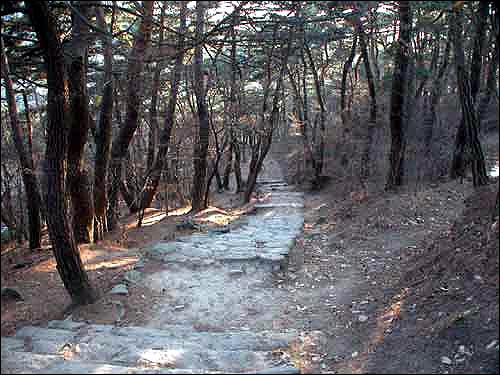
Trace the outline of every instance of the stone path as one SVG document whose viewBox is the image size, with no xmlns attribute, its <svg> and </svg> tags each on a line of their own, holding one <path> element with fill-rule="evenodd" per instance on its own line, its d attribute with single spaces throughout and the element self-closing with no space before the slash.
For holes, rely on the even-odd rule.
<svg viewBox="0 0 500 375">
<path fill-rule="evenodd" d="M 155 291 L 164 291 L 165 299 L 155 306 L 154 312 L 145 327 L 119 327 L 108 325 L 97 325 L 68 321 L 52 321 L 47 328 L 23 327 L 13 338 L 2 337 L 2 373 L 273 373 L 299 373 L 283 351 L 297 338 L 298 333 L 283 326 L 282 314 L 289 297 L 284 290 L 274 287 L 272 282 L 273 272 L 278 271 L 286 264 L 288 252 L 302 229 L 304 200 L 302 193 L 293 192 L 280 176 L 276 177 L 276 167 L 271 178 L 264 173 L 258 183 L 259 194 L 262 198 L 256 206 L 257 212 L 245 217 L 227 231 L 199 233 L 170 242 L 160 242 L 145 250 L 145 256 L 164 263 L 167 270 L 147 275 L 136 273 L 136 281 Z"/>
</svg>

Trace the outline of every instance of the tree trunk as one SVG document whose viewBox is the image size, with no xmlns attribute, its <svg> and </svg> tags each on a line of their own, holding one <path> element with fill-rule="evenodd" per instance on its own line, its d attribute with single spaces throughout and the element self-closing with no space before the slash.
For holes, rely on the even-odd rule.
<svg viewBox="0 0 500 375">
<path fill-rule="evenodd" d="M 466 71 L 462 31 L 463 33 L 463 20 L 462 9 L 459 7 L 454 9 L 454 15 L 451 19 L 450 26 L 450 31 L 454 44 L 455 68 L 457 77 L 458 89 L 464 126 L 463 133 L 464 146 L 460 157 L 461 161 L 460 168 L 460 172 L 462 176 L 465 174 L 465 169 L 469 163 L 472 168 L 474 186 L 480 186 L 488 184 L 488 179 L 483 151 L 479 139 L 478 129 L 479 127 L 479 120 L 477 111 L 475 107 L 475 101 L 472 95 L 471 83 Z"/>
<path fill-rule="evenodd" d="M 365 31 L 364 30 L 361 18 L 358 17 L 356 27 L 361 49 L 361 53 L 364 63 L 368 84 L 370 99 L 370 115 L 367 130 L 365 144 L 361 159 L 361 177 L 364 182 L 370 175 L 370 161 L 371 151 L 377 118 L 377 103 L 375 85 L 370 63 Z"/>
<path fill-rule="evenodd" d="M 443 61 L 439 69 L 433 85 L 431 91 L 431 96 L 429 106 L 430 106 L 429 110 L 430 116 L 429 118 L 425 120 L 426 124 L 425 129 L 425 142 L 426 150 L 427 154 L 430 154 L 431 147 L 434 130 L 434 127 L 437 121 L 438 106 L 442 95 L 442 91 L 446 80 L 446 73 L 448 69 L 450 52 L 451 48 L 451 40 L 449 34 L 447 40 L 443 57 Z"/>
<path fill-rule="evenodd" d="M 33 142 L 32 125 L 32 121 L 31 112 L 29 104 L 27 95 L 25 90 L 24 89 L 22 93 L 23 97 L 23 101 L 25 113 L 26 123 L 27 140 L 28 144 L 28 157 L 31 158 L 33 169 L 36 169 L 35 165 L 33 161 Z"/>
<path fill-rule="evenodd" d="M 10 75 L 9 65 L 2 37 L 1 42 L 1 58 L 2 76 L 4 80 L 10 120 L 12 138 L 17 152 L 22 170 L 22 177 L 27 199 L 27 206 L 29 221 L 29 245 L 31 250 L 40 248 L 41 244 L 41 234 L 40 211 L 41 201 L 37 178 L 35 174 L 31 149 L 32 149 L 31 142 L 28 141 L 29 151 L 27 151 L 23 142 L 24 135 L 19 123 L 17 111 L 17 106 L 12 82 Z M 30 129 L 29 114 L 26 112 L 27 117 L 28 129 Z M 25 101 L 25 111 L 29 110 L 27 106 L 27 101 Z M 30 139 L 30 130 L 28 130 L 28 140 Z"/>
<path fill-rule="evenodd" d="M 411 40 L 411 9 L 409 1 L 400 1 L 399 6 L 400 30 L 399 47 L 397 52 L 393 76 L 391 96 L 391 111 L 390 115 L 391 131 L 390 167 L 386 185 L 386 190 L 391 190 L 403 184 L 404 168 L 404 157 L 406 145 L 405 132 L 405 124 L 408 120 L 408 114 L 405 110 L 405 99 L 407 99 L 407 83 L 408 79 L 409 51 Z"/>
<path fill-rule="evenodd" d="M 476 112 L 475 106 L 478 92 L 480 88 L 480 84 L 482 64 L 482 56 L 484 45 L 487 17 L 489 9 L 489 2 L 480 2 L 480 7 L 478 15 L 476 16 L 477 28 L 474 44 L 471 62 L 470 75 L 465 70 L 465 56 L 463 62 L 464 66 L 460 68 L 462 79 L 468 80 L 470 98 L 472 102 L 471 110 Z M 454 179 L 461 177 L 465 177 L 468 161 L 467 155 L 469 146 L 468 142 L 473 141 L 467 138 L 468 131 L 465 117 L 469 115 L 462 112 L 462 119 L 459 125 L 456 136 L 450 177 Z M 455 41 L 462 45 L 462 27 L 461 25 L 459 30 L 454 29 L 455 35 L 453 36 Z M 478 121 L 476 125 L 478 133 L 480 129 L 479 116 L 475 113 Z M 454 18 L 461 23 L 462 14 L 457 14 Z M 461 46 L 462 52 L 458 51 L 455 45 L 455 54 L 458 52 L 464 54 L 463 46 Z M 459 86 L 464 83 L 458 82 Z"/>
<path fill-rule="evenodd" d="M 228 148 L 227 154 L 227 158 L 223 176 L 223 189 L 228 190 L 230 189 L 230 176 L 232 171 L 233 165 L 233 160 L 232 162 L 233 154 L 232 145 Z M 231 139 L 233 138 L 232 132 L 231 131 L 228 137 Z"/>
<path fill-rule="evenodd" d="M 127 88 L 127 105 L 125 121 L 121 124 L 118 135 L 114 140 L 112 145 L 110 166 L 111 182 L 109 193 L 108 227 L 111 231 L 115 226 L 118 214 L 118 196 L 120 191 L 123 162 L 127 154 L 130 143 L 139 124 L 139 113 L 142 94 L 144 84 L 143 73 L 144 64 L 146 53 L 150 46 L 151 42 L 151 32 L 153 13 L 153 7 L 154 1 L 143 1 L 144 13 L 138 30 L 134 38 L 134 43 L 128 59 L 127 76 L 128 87 Z"/>
<path fill-rule="evenodd" d="M 161 81 L 161 72 L 164 66 L 163 61 L 158 61 L 157 60 L 153 77 L 151 93 L 151 102 L 149 114 L 150 114 L 150 127 L 148 139 L 147 169 L 150 170 L 154 164 L 156 156 L 156 151 L 158 140 L 159 127 L 157 106 L 158 102 L 158 97 Z M 159 45 L 158 50 L 160 55 L 164 37 L 165 10 L 168 3 L 164 3 L 161 11 L 160 22 L 160 27 L 158 45 Z"/>
<path fill-rule="evenodd" d="M 316 142 L 316 137 L 313 138 L 315 144 L 317 144 L 314 157 L 315 165 L 315 170 L 314 185 L 317 189 L 321 187 L 321 176 L 323 168 L 324 158 L 325 138 L 325 134 L 326 110 L 323 97 L 321 90 L 321 86 L 312 54 L 309 46 L 305 43 L 305 48 L 308 56 L 312 71 L 315 85 L 315 89 L 316 95 L 320 110 L 319 117 L 319 128 L 320 132 L 319 137 L 319 142 Z"/>
<path fill-rule="evenodd" d="M 485 119 L 488 109 L 490 103 L 495 95 L 496 86 L 498 82 L 497 74 L 500 55 L 499 52 L 499 48 L 500 44 L 498 30 L 497 32 L 494 43 L 495 44 L 491 58 L 489 62 L 487 75 L 486 80 L 486 86 L 485 91 L 481 97 L 479 105 L 479 116 L 481 121 Z"/>
<path fill-rule="evenodd" d="M 241 152 L 239 142 L 236 138 L 233 145 L 234 149 L 234 170 L 236 182 L 236 193 L 239 193 L 243 191 L 243 182 L 241 170 Z"/>
<path fill-rule="evenodd" d="M 179 39 L 175 64 L 174 68 L 172 72 L 170 88 L 170 96 L 166 112 L 164 126 L 160 135 L 159 149 L 156 157 L 148 175 L 143 190 L 140 204 L 140 208 L 144 209 L 150 206 L 158 187 L 163 170 L 166 163 L 167 154 L 170 142 L 171 134 L 174 125 L 177 100 L 183 65 L 184 53 L 184 37 L 186 30 L 186 22 L 187 6 L 185 2 L 181 2 L 180 17 L 180 24 L 178 32 Z"/>
<path fill-rule="evenodd" d="M 94 207 L 95 213 L 94 240 L 102 240 L 106 231 L 108 230 L 107 221 L 107 207 L 108 203 L 107 188 L 112 132 L 112 118 L 114 99 L 114 80 L 112 72 L 113 65 L 112 44 L 112 40 L 107 36 L 103 36 L 102 41 L 104 48 L 104 81 L 102 98 L 99 113 L 98 125 L 96 131 L 96 154 L 94 162 Z M 96 6 L 96 17 L 98 26 L 102 29 L 107 30 L 103 9 Z M 115 14 L 113 9 L 113 13 L 109 30 L 113 29 Z"/>
<path fill-rule="evenodd" d="M 357 40 L 358 38 L 356 32 L 353 37 L 353 42 L 350 54 L 343 67 L 342 81 L 341 84 L 341 116 L 344 126 L 351 114 L 346 111 L 346 102 L 347 80 L 348 74 L 352 67 L 352 65 L 355 55 L 357 44 Z"/>
<path fill-rule="evenodd" d="M 209 140 L 209 121 L 206 103 L 207 81 L 207 72 L 203 72 L 203 39 L 204 27 L 205 5 L 201 0 L 196 3 L 196 12 L 197 16 L 196 25 L 196 32 L 197 45 L 195 49 L 194 62 L 194 66 L 195 92 L 199 125 L 198 140 L 195 144 L 194 157 L 194 168 L 192 192 L 192 212 L 196 213 L 206 208 L 204 204 L 203 195 L 206 184 L 207 155 Z"/>
<path fill-rule="evenodd" d="M 74 304 L 84 304 L 91 303 L 95 300 L 96 296 L 83 265 L 67 214 L 65 182 L 65 166 L 68 142 L 68 122 L 65 117 L 69 110 L 63 50 L 56 32 L 56 23 L 45 2 L 28 2 L 26 5 L 28 14 L 32 24 L 38 36 L 43 53 L 47 74 L 48 95 L 47 102 L 47 136 L 46 157 L 47 191 L 46 199 L 47 205 L 47 220 L 49 235 L 57 264 L 57 269 L 66 288 L 69 293 Z"/>
<path fill-rule="evenodd" d="M 68 74 L 69 80 L 70 118 L 71 124 L 68 141 L 68 169 L 67 182 L 72 204 L 73 214 L 73 223 L 76 243 L 93 243 L 94 217 L 94 209 L 89 176 L 83 165 L 83 154 L 89 131 L 89 113 L 86 75 L 88 26 L 77 15 L 73 13 L 72 38 L 70 48 L 70 60 Z M 89 8 L 76 3 L 75 8 L 83 17 L 88 18 Z"/>
<path fill-rule="evenodd" d="M 230 150 L 234 155 L 234 160 L 233 169 L 236 181 L 236 193 L 242 192 L 241 162 L 241 158 L 237 135 L 235 134 L 240 118 L 240 107 L 238 98 L 242 97 L 240 92 L 241 88 L 238 79 L 238 67 L 236 51 L 237 47 L 236 34 L 236 26 L 239 20 L 239 11 L 237 10 L 233 16 L 231 31 L 231 83 L 230 92 L 231 114 L 231 126 L 230 139 L 231 145 Z"/>
</svg>

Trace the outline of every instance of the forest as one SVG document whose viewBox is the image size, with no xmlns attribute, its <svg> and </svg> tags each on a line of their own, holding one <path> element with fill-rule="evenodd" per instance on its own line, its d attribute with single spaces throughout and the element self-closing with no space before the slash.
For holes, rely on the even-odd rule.
<svg viewBox="0 0 500 375">
<path fill-rule="evenodd" d="M 7 0 L 1 3 L 1 173 L 2 373 L 135 373 L 150 369 L 159 373 L 329 373 L 498 373 L 499 89 L 499 8 L 494 1 L 19 1 Z"/>
</svg>

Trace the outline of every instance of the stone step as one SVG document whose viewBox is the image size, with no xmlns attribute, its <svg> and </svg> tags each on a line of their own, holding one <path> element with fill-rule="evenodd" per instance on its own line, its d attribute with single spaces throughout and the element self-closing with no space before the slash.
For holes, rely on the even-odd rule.
<svg viewBox="0 0 500 375">
<path fill-rule="evenodd" d="M 49 325 L 63 328 L 22 327 L 16 334 L 15 340 L 24 339 L 29 343 L 30 351 L 36 354 L 59 355 L 65 354 L 75 360 L 105 363 L 115 366 L 135 367 L 146 366 L 192 369 L 200 368 L 217 371 L 243 372 L 249 370 L 277 367 L 282 364 L 282 360 L 273 356 L 272 349 L 287 347 L 296 335 L 289 332 L 283 334 L 267 332 L 255 333 L 243 331 L 227 332 L 196 332 L 186 329 L 179 331 L 179 327 L 175 327 L 176 331 L 159 330 L 139 327 L 115 327 L 107 325 L 83 325 L 76 323 L 71 324 L 66 321 L 59 322 L 53 321 Z"/>
<path fill-rule="evenodd" d="M 287 346 L 297 337 L 298 332 L 292 329 L 284 332 L 266 331 L 255 332 L 243 330 L 229 330 L 221 332 L 201 332 L 190 327 L 182 325 L 168 325 L 158 329 L 137 326 L 121 327 L 114 327 L 113 334 L 120 336 L 127 336 L 142 337 L 151 336 L 154 338 L 164 337 L 177 338 L 185 340 L 190 339 L 190 340 L 212 349 L 235 350 L 243 350 L 247 349 L 258 350 L 271 350 L 277 347 L 282 347 Z M 94 329 L 99 329 L 100 325 L 88 325 Z"/>
<path fill-rule="evenodd" d="M 302 192 L 291 191 L 273 190 L 267 191 L 267 189 L 265 189 L 262 191 L 268 192 L 271 196 L 272 197 L 279 197 L 302 198 L 304 197 L 304 193 Z"/>
<path fill-rule="evenodd" d="M 155 342 L 170 346 L 180 344 L 187 345 L 192 343 L 210 350 L 242 350 L 267 351 L 288 346 L 297 336 L 297 330 L 289 330 L 285 332 L 264 331 L 258 332 L 244 331 L 200 332 L 178 325 L 170 325 L 161 329 L 141 327 L 117 327 L 109 325 L 96 325 L 86 324 L 82 326 L 77 323 L 71 328 L 66 321 L 51 321 L 51 327 L 65 327 L 70 329 L 36 327 L 30 326 L 21 328 L 16 334 L 15 339 L 30 337 L 31 341 L 50 340 L 52 344 L 57 343 L 58 347 L 52 352 L 56 352 L 68 342 L 73 341 L 75 337 L 111 337 L 110 340 L 121 340 L 127 337 L 146 348 L 150 342 L 154 348 Z"/>
<path fill-rule="evenodd" d="M 133 374 L 131 373 L 146 374 L 219 374 L 222 372 L 210 371 L 203 369 L 178 369 L 120 366 L 96 361 L 66 360 L 61 356 L 57 355 L 37 354 L 25 352 L 18 352 L 12 351 L 7 354 L 2 351 L 1 366 L 1 374 L 16 374 L 20 373 L 27 374 Z"/>
<path fill-rule="evenodd" d="M 257 185 L 275 185 L 288 186 L 287 182 L 283 180 L 269 179 L 258 179 L 257 181 Z"/>
<path fill-rule="evenodd" d="M 300 208 L 304 208 L 304 203 L 295 203 L 291 202 L 287 203 L 276 202 L 276 203 L 271 202 L 269 203 L 259 203 L 255 204 L 254 208 L 272 208 L 281 207 Z"/>
<path fill-rule="evenodd" d="M 229 373 L 226 371 L 213 371 L 205 369 L 179 369 L 159 368 L 137 367 L 113 365 L 96 361 L 66 360 L 63 357 L 55 355 L 44 355 L 25 352 L 19 352 L 13 351 L 5 355 L 2 352 L 1 365 L 1 374 L 17 374 L 21 373 L 28 374 L 173 374 L 216 374 Z M 239 374 L 299 374 L 300 372 L 295 366 L 278 366 L 255 371 L 251 371 L 239 372 Z"/>
<path fill-rule="evenodd" d="M 1 350 L 2 352 L 7 351 L 25 351 L 25 343 L 24 339 L 12 337 L 1 337 Z"/>
</svg>

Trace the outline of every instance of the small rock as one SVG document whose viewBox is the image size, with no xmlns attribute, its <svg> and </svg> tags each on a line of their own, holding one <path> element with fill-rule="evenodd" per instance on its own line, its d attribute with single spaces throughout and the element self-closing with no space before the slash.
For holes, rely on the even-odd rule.
<svg viewBox="0 0 500 375">
<path fill-rule="evenodd" d="M 364 322 L 368 320 L 368 316 L 364 315 L 360 315 L 359 314 L 358 319 L 360 322 Z"/>
<path fill-rule="evenodd" d="M 176 228 L 179 230 L 193 230 L 198 229 L 197 225 L 193 223 L 192 219 L 183 219 L 181 222 L 176 224 Z"/>
<path fill-rule="evenodd" d="M 134 267 L 136 269 L 143 269 L 145 265 L 145 263 L 143 259 L 142 258 L 138 260 Z"/>
<path fill-rule="evenodd" d="M 498 344 L 498 340 L 493 340 L 493 341 L 489 343 L 486 347 L 487 350 L 489 350 L 496 346 Z"/>
<path fill-rule="evenodd" d="M 453 362 L 452 361 L 449 357 L 444 356 L 442 357 L 441 358 L 441 362 L 444 364 L 448 365 L 452 365 Z"/>
<path fill-rule="evenodd" d="M 138 271 L 134 270 L 129 270 L 131 271 L 127 271 L 124 275 L 124 279 L 126 283 L 135 283 L 139 282 L 142 278 L 142 273 Z"/>
<path fill-rule="evenodd" d="M 351 355 L 352 358 L 356 358 L 359 354 L 357 351 L 355 353 L 354 351 Z"/>
<path fill-rule="evenodd" d="M 225 225 L 221 227 L 213 228 L 209 229 L 209 233 L 214 234 L 223 234 L 228 233 L 230 232 L 230 228 L 229 225 Z"/>
<path fill-rule="evenodd" d="M 329 221 L 328 220 L 326 217 L 322 216 L 318 218 L 316 222 L 316 224 L 321 225 L 321 224 L 325 224 Z"/>
<path fill-rule="evenodd" d="M 19 292 L 14 289 L 10 288 L 2 288 L 1 291 L 1 297 L 2 299 L 19 301 L 23 300 L 23 299 Z"/>
<path fill-rule="evenodd" d="M 114 286 L 109 293 L 111 294 L 124 295 L 128 295 L 129 293 L 129 292 L 126 285 L 122 284 L 117 284 L 119 285 Z"/>
<path fill-rule="evenodd" d="M 243 275 L 244 271 L 240 269 L 229 270 L 229 275 L 233 277 L 239 277 Z"/>
</svg>

